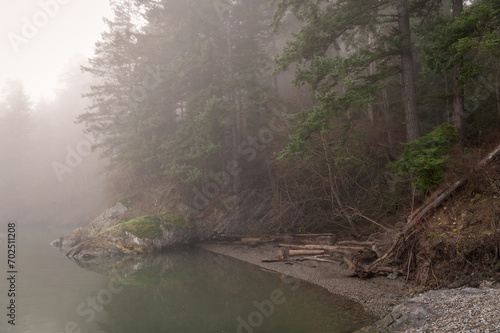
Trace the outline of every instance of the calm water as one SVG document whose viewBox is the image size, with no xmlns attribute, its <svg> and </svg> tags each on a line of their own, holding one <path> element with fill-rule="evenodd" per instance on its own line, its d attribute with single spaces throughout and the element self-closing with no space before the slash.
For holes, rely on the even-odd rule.
<svg viewBox="0 0 500 333">
<path fill-rule="evenodd" d="M 231 332 L 294 333 L 351 332 L 374 321 L 355 304 L 343 298 L 332 296 L 323 289 L 306 283 L 262 270 L 256 266 L 196 249 L 144 258 L 139 258 L 82 266 L 76 264 L 48 245 L 61 231 L 26 230 L 19 225 L 18 282 L 17 313 L 16 326 L 8 325 L 6 314 L 1 314 L 0 332 L 31 333 L 150 333 L 214 333 Z M 7 308 L 6 278 L 1 283 L 0 302 L 2 310 Z M 0 253 L 5 257 L 6 242 L 2 240 Z M 4 273 L 7 267 L 3 262 L 0 266 Z"/>
</svg>

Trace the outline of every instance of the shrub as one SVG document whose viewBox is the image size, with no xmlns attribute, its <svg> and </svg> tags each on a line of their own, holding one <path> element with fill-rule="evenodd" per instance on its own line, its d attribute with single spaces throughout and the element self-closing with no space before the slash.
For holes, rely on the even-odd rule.
<svg viewBox="0 0 500 333">
<path fill-rule="evenodd" d="M 405 148 L 401 157 L 397 162 L 389 163 L 388 167 L 394 170 L 400 175 L 410 174 L 413 180 L 412 185 L 423 192 L 427 191 L 442 181 L 444 174 L 444 170 L 448 161 L 448 157 L 447 153 L 457 139 L 457 132 L 454 126 L 447 123 L 443 123 L 437 127 L 431 132 L 415 141 L 402 144 Z"/>
</svg>

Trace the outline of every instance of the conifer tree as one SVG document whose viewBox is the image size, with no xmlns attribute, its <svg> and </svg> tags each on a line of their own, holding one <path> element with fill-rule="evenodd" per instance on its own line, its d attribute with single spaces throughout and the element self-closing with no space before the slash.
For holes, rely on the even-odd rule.
<svg viewBox="0 0 500 333">
<path fill-rule="evenodd" d="M 465 120 L 466 116 L 465 103 L 465 91 L 476 84 L 478 79 L 485 69 L 483 65 L 485 56 L 489 55 L 498 60 L 499 56 L 498 49 L 500 45 L 499 31 L 500 27 L 500 8 L 492 1 L 479 1 L 464 9 L 462 0 L 453 0 L 451 11 L 452 15 L 443 14 L 435 18 L 422 28 L 421 32 L 423 43 L 423 58 L 426 65 L 437 73 L 450 72 L 453 79 L 453 110 L 451 119 L 458 132 L 459 146 L 464 147 L 466 127 Z"/>
<path fill-rule="evenodd" d="M 274 17 L 274 23 L 277 28 L 287 12 L 291 11 L 304 24 L 277 59 L 277 70 L 282 71 L 286 70 L 293 64 L 297 64 L 296 84 L 309 84 L 315 93 L 316 107 L 303 114 L 295 138 L 296 148 L 300 147 L 311 133 L 325 131 L 332 117 L 344 115 L 350 110 L 364 109 L 368 103 L 374 99 L 386 85 L 387 80 L 397 74 L 401 74 L 402 80 L 403 106 L 406 119 L 407 141 L 418 139 L 419 131 L 410 23 L 410 11 L 407 0 L 389 1 L 377 1 L 373 0 L 355 1 L 342 0 L 332 1 L 304 2 L 295 0 L 275 0 L 277 8 Z"/>
</svg>

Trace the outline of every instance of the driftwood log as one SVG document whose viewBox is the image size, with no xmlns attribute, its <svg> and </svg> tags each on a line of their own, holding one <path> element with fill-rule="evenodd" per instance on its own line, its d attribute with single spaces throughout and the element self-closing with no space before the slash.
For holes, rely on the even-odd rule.
<svg viewBox="0 0 500 333">
<path fill-rule="evenodd" d="M 358 246 L 354 246 L 332 245 L 327 245 L 309 244 L 305 245 L 287 244 L 279 244 L 278 246 L 282 247 L 291 248 L 307 249 L 324 250 L 328 250 L 332 251 L 339 250 L 358 251 L 362 251 L 366 249 L 366 247 Z"/>
<path fill-rule="evenodd" d="M 320 255 L 325 253 L 325 250 L 317 250 L 301 249 L 299 250 L 287 249 L 283 251 L 283 254 L 286 259 L 287 258 L 291 256 L 295 256 L 312 255 Z"/>
</svg>

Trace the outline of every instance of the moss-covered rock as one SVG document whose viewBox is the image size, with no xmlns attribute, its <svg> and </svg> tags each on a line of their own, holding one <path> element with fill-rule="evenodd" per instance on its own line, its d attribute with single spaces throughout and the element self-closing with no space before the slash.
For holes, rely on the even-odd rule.
<svg viewBox="0 0 500 333">
<path fill-rule="evenodd" d="M 67 255 L 73 259 L 87 261 L 119 256 L 141 254 L 188 245 L 193 241 L 194 237 L 191 229 L 188 225 L 188 219 L 180 215 L 169 212 L 153 215 L 130 218 L 129 214 L 124 214 L 128 209 L 120 203 L 116 205 L 106 211 L 85 227 L 77 229 L 68 235 L 54 241 L 53 245 L 67 251 Z"/>
<path fill-rule="evenodd" d="M 124 222 L 119 225 L 120 230 L 127 231 L 138 237 L 143 238 L 155 239 L 161 237 L 163 233 L 163 229 L 167 230 L 180 229 L 186 229 L 188 225 L 186 219 L 182 216 L 167 212 L 158 215 L 144 216 L 132 219 Z"/>
</svg>

